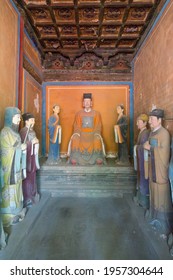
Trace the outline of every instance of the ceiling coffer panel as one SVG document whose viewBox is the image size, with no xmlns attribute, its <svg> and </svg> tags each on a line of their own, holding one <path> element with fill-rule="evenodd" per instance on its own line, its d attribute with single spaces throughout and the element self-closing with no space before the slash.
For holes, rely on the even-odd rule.
<svg viewBox="0 0 173 280">
<path fill-rule="evenodd" d="M 75 60 L 75 66 L 78 57 L 91 57 L 86 54 L 92 52 L 98 57 L 99 65 L 103 64 L 112 65 L 115 58 L 121 57 L 121 63 L 116 61 L 116 68 L 118 64 L 120 70 L 125 68 L 119 66 L 126 64 L 124 61 L 128 61 L 128 67 L 135 54 L 144 40 L 156 17 L 166 1 L 167 0 L 18 0 L 14 0 L 17 5 L 25 16 L 25 26 L 28 33 L 31 33 L 37 44 L 43 59 L 44 65 L 50 65 L 50 61 L 56 61 L 55 56 L 62 55 L 61 68 L 64 60 L 69 59 L 69 63 L 64 64 L 73 66 Z M 45 62 L 48 58 L 49 63 Z"/>
</svg>

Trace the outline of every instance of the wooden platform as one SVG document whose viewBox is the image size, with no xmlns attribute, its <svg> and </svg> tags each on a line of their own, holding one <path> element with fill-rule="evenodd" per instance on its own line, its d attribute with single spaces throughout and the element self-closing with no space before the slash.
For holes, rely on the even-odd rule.
<svg viewBox="0 0 173 280">
<path fill-rule="evenodd" d="M 82 197 L 107 197 L 111 196 L 118 197 L 122 197 L 124 193 L 130 193 L 134 192 L 136 184 L 136 174 L 132 165 L 121 166 L 115 164 L 115 160 L 111 159 L 108 160 L 107 165 L 99 166 L 76 166 L 68 165 L 64 159 L 59 165 L 47 165 L 45 159 L 41 162 L 41 169 L 37 173 L 38 184 L 40 192 L 47 191 L 51 192 L 52 196 Z"/>
</svg>

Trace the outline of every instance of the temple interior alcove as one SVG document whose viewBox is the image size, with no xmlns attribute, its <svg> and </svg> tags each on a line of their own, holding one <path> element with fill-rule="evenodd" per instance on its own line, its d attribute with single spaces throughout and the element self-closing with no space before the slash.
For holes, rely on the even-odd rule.
<svg viewBox="0 0 173 280">
<path fill-rule="evenodd" d="M 125 114 L 130 115 L 130 102 L 130 97 L 132 100 L 132 96 L 130 96 L 130 85 L 120 85 L 116 84 L 112 85 L 95 83 L 95 85 L 90 85 L 89 83 L 86 85 L 82 85 L 82 83 L 67 85 L 56 85 L 56 82 L 54 86 L 45 84 L 45 93 L 43 98 L 45 98 L 46 110 L 46 118 L 42 120 L 46 125 L 49 118 L 52 113 L 52 109 L 55 103 L 60 106 L 60 120 L 62 128 L 62 133 L 61 156 L 64 157 L 67 155 L 68 144 L 73 133 L 73 126 L 75 115 L 78 111 L 83 109 L 83 93 L 88 92 L 92 92 L 92 108 L 100 112 L 102 120 L 102 135 L 105 147 L 106 156 L 111 156 L 116 158 L 117 154 L 117 143 L 115 143 L 114 126 L 117 118 L 117 114 L 116 107 L 120 104 L 124 104 L 125 110 Z M 46 155 L 49 150 L 49 137 L 47 124 L 46 127 Z M 130 129 L 132 134 L 132 127 L 130 127 L 130 120 L 129 123 L 129 128 L 128 135 L 130 135 Z M 128 137 L 128 143 L 130 148 L 130 137 Z"/>
<path fill-rule="evenodd" d="M 133 147 L 136 142 L 138 133 L 136 125 L 136 119 L 139 114 L 149 112 L 153 105 L 165 111 L 164 127 L 173 135 L 173 100 L 172 96 L 173 82 L 172 67 L 173 31 L 173 0 L 37 0 L 2 0 L 0 4 L 0 32 L 1 36 L 0 45 L 0 67 L 1 71 L 0 80 L 0 130 L 4 125 L 4 113 L 6 107 L 15 106 L 23 112 L 32 112 L 36 119 L 35 130 L 40 143 L 39 158 L 41 167 L 37 174 L 38 187 L 41 194 L 40 202 L 28 211 L 24 221 L 9 230 L 10 235 L 7 246 L 0 254 L 0 260 L 29 259 L 40 260 L 45 259 L 70 260 L 75 259 L 79 260 L 114 259 L 132 260 L 136 259 L 155 260 L 172 260 L 167 240 L 163 238 L 148 225 L 145 219 L 145 211 L 134 204 L 133 199 L 136 188 L 137 175 L 133 166 Z M 82 108 L 82 97 L 84 92 L 91 92 L 93 96 L 93 108 L 101 112 L 103 127 L 102 131 L 107 157 L 107 166 L 68 166 L 66 157 L 68 145 L 72 132 L 75 113 Z M 59 104 L 61 109 L 60 118 L 62 127 L 61 162 L 58 166 L 47 166 L 46 160 L 49 147 L 47 123 L 54 104 Z M 116 165 L 117 145 L 114 140 L 114 134 L 113 127 L 117 119 L 116 106 L 123 102 L 129 123 L 128 134 L 128 145 L 130 161 L 130 165 L 120 166 Z"/>
</svg>

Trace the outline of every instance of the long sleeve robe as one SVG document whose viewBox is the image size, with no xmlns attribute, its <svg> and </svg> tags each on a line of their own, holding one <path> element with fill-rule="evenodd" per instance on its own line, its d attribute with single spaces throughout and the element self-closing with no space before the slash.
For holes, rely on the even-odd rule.
<svg viewBox="0 0 173 280">
<path fill-rule="evenodd" d="M 24 141 L 26 136 L 27 153 L 26 172 L 26 178 L 23 180 L 22 185 L 24 200 L 24 206 L 32 205 L 32 204 L 36 202 L 35 200 L 36 196 L 38 193 L 37 189 L 36 176 L 36 172 L 39 168 L 38 155 L 38 144 L 32 144 L 32 140 L 37 136 L 34 130 L 30 129 L 28 133 L 28 128 L 26 126 L 20 130 L 20 135 L 23 143 Z"/>
<path fill-rule="evenodd" d="M 99 159 L 104 161 L 105 157 L 103 151 L 103 141 L 101 135 L 101 128 L 102 126 L 101 117 L 100 113 L 94 110 L 89 111 L 91 112 L 87 112 L 84 110 L 82 110 L 77 113 L 75 117 L 74 128 L 74 133 L 71 141 L 71 145 L 70 160 L 74 160 L 80 165 L 89 165 L 96 164 L 96 160 Z"/>
<path fill-rule="evenodd" d="M 173 228 L 173 211 L 171 197 L 171 193 L 169 181 L 168 172 L 170 156 L 170 136 L 168 131 L 163 127 L 154 132 L 151 132 L 149 138 L 149 142 L 151 146 L 150 152 L 149 163 L 149 178 L 150 200 L 150 214 L 151 224 L 164 234 L 168 234 Z"/>
<path fill-rule="evenodd" d="M 21 162 L 22 158 L 21 143 L 20 135 L 12 130 L 12 129 L 8 127 L 4 127 L 1 132 L 0 137 L 1 160 L 3 176 L 2 197 L 2 201 L 1 208 L 2 218 L 4 226 L 9 226 L 12 222 L 13 218 L 21 212 L 23 208 L 22 180 L 22 166 Z"/>
</svg>

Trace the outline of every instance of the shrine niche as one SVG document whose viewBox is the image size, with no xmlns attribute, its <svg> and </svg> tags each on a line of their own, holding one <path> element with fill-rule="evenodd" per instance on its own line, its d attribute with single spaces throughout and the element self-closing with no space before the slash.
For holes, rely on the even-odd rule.
<svg viewBox="0 0 173 280">
<path fill-rule="evenodd" d="M 93 99 L 93 109 L 99 111 L 101 115 L 102 121 L 102 133 L 105 145 L 106 151 L 107 156 L 111 155 L 115 156 L 117 149 L 117 144 L 115 143 L 113 126 L 117 117 L 116 106 L 119 104 L 123 103 L 126 109 L 126 112 L 129 117 L 130 113 L 130 106 L 129 108 L 130 96 L 129 85 L 125 85 L 121 86 L 117 85 L 77 85 L 73 84 L 69 85 L 59 85 L 55 83 L 54 85 L 45 85 L 45 101 L 46 106 L 45 110 L 46 114 L 46 118 L 45 122 L 46 132 L 45 139 L 46 137 L 46 154 L 49 149 L 49 140 L 47 124 L 49 118 L 52 113 L 52 108 L 54 104 L 58 104 L 61 109 L 60 114 L 60 118 L 61 122 L 62 132 L 61 153 L 62 157 L 67 157 L 68 144 L 72 135 L 75 113 L 82 109 L 82 100 L 84 92 L 91 92 Z"/>
<path fill-rule="evenodd" d="M 24 16 L 25 22 L 25 27 L 28 33 L 40 52 L 43 64 L 43 71 L 45 79 L 49 80 L 50 73 L 56 80 L 57 73 L 53 74 L 54 69 L 61 71 L 69 69 L 74 72 L 78 66 L 80 70 L 87 69 L 92 69 L 97 77 L 98 69 L 103 72 L 107 69 L 113 74 L 120 72 L 125 73 L 128 81 L 131 77 L 131 63 L 137 51 L 144 40 L 150 27 L 150 23 L 154 21 L 164 4 L 165 0 L 80 0 L 76 1 L 72 0 L 51 0 L 47 1 L 43 0 L 25 0 L 21 1 L 13 0 L 16 4 Z M 86 61 L 86 56 L 92 52 L 95 57 L 90 63 Z M 121 62 L 116 59 L 116 56 L 122 56 Z M 82 64 L 81 58 L 85 58 Z"/>
</svg>

